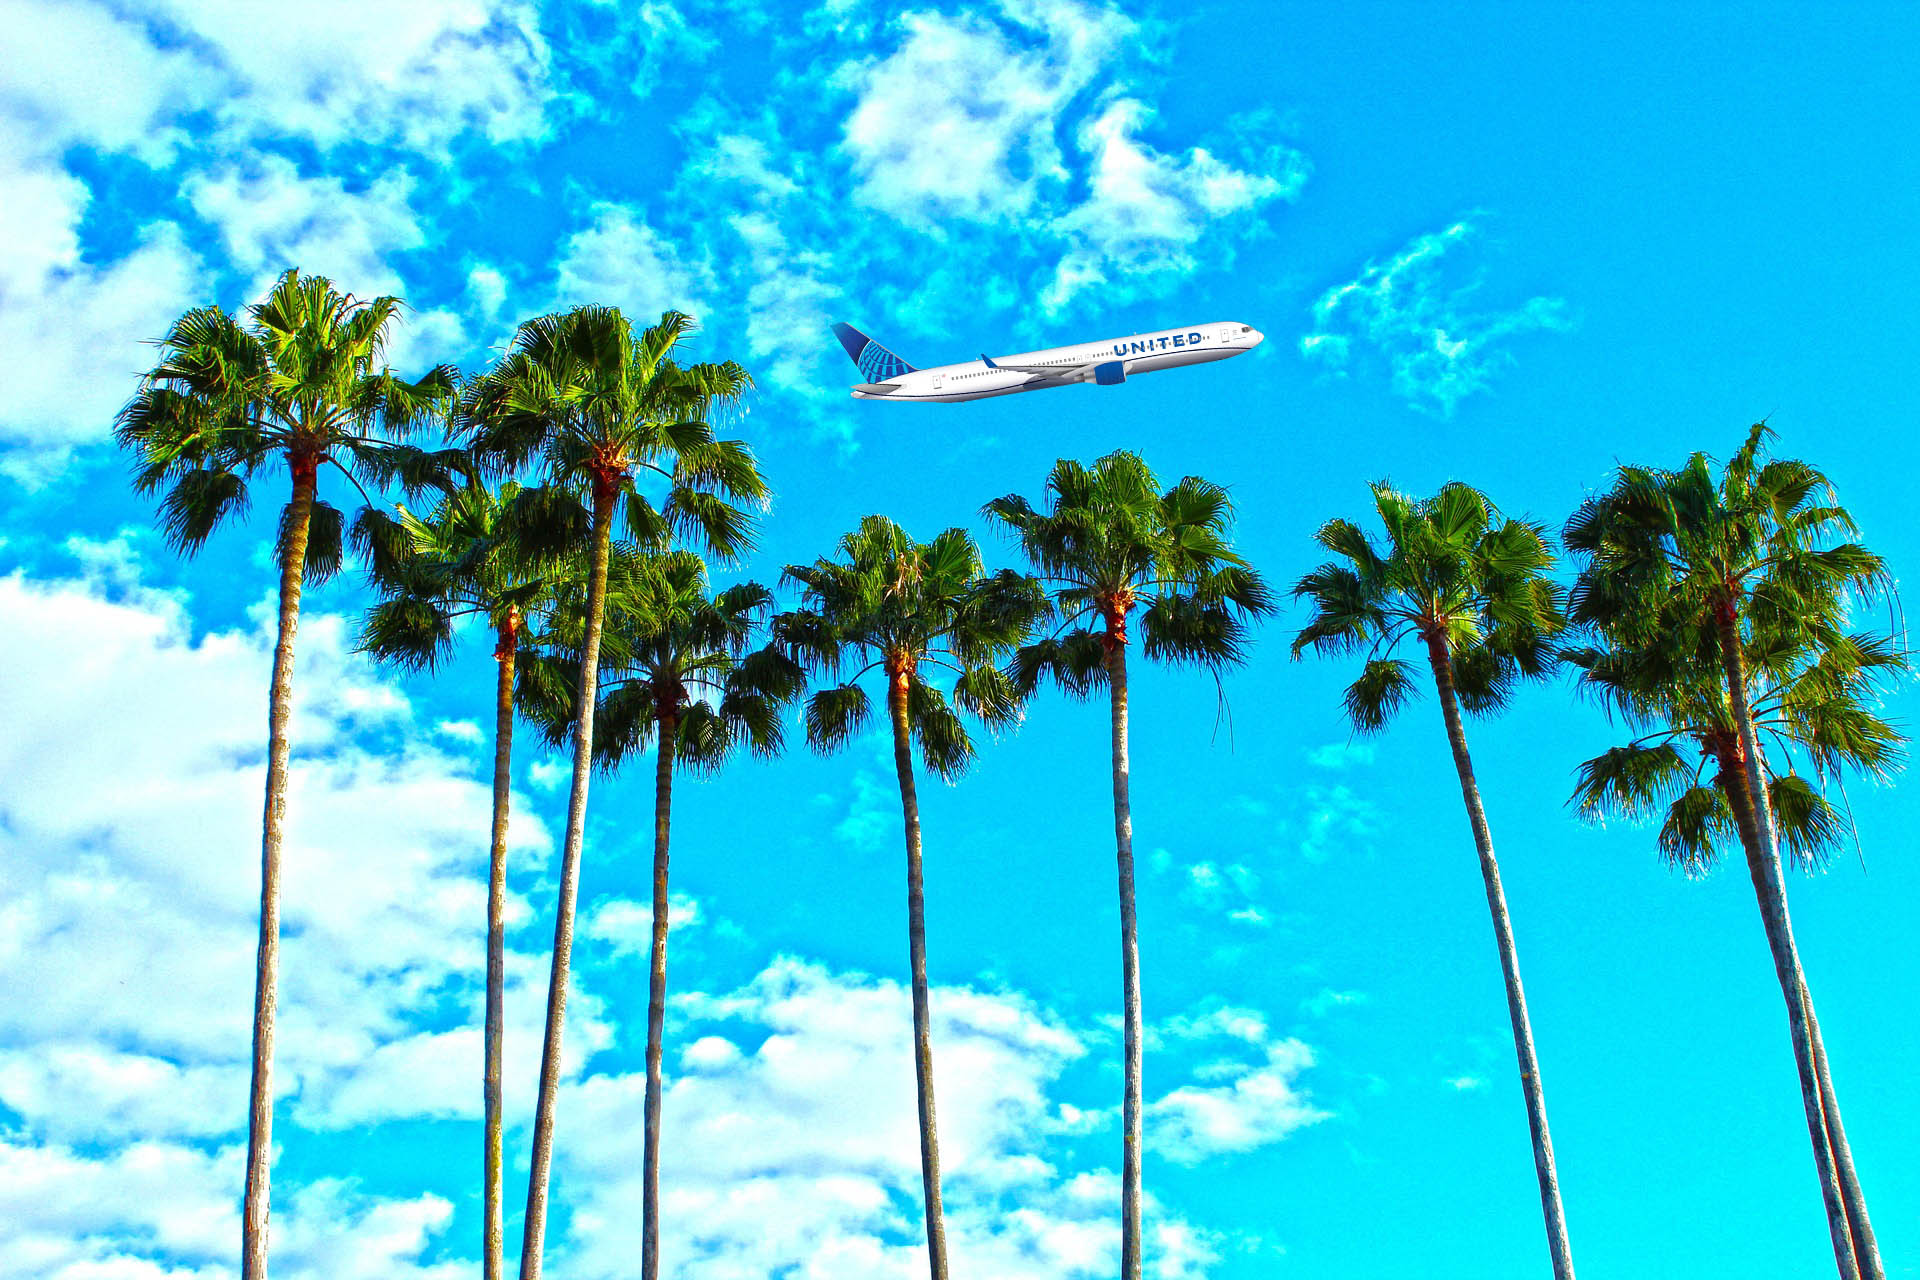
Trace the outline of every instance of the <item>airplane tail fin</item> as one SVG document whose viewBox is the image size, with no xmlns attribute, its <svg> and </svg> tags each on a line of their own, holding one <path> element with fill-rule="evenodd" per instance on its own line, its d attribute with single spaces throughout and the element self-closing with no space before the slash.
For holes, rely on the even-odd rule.
<svg viewBox="0 0 1920 1280">
<path fill-rule="evenodd" d="M 914 372 L 914 367 L 871 338 L 846 323 L 836 323 L 831 328 L 868 383 L 882 383 L 906 373 Z"/>
</svg>

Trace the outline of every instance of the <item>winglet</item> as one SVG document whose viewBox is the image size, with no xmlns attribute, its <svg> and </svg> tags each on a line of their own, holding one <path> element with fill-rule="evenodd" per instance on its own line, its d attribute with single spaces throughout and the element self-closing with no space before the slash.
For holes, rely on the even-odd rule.
<svg viewBox="0 0 1920 1280">
<path fill-rule="evenodd" d="M 983 352 L 980 357 L 986 367 L 990 369 L 998 369 L 999 366 Z"/>
</svg>

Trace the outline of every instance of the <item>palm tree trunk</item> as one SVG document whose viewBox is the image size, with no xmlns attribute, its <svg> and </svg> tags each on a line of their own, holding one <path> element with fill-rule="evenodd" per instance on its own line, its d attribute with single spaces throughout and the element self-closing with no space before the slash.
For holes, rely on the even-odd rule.
<svg viewBox="0 0 1920 1280">
<path fill-rule="evenodd" d="M 503 1139 L 501 1062 L 504 1015 L 504 917 L 505 877 L 511 782 L 511 759 L 514 718 L 513 698 L 519 614 L 515 610 L 499 628 L 497 645 L 496 732 L 489 873 L 484 1065 L 483 1242 L 483 1280 L 502 1280 L 504 1241 L 503 1212 Z"/>
<path fill-rule="evenodd" d="M 1862 1280 L 1886 1280 L 1886 1275 L 1860 1185 L 1832 1083 L 1829 1065 L 1811 996 L 1802 988 L 1802 995 L 1822 1101 L 1822 1108 L 1837 1177 Z"/>
<path fill-rule="evenodd" d="M 1810 998 L 1802 987 L 1801 996 L 1810 1038 L 1828 1149 L 1847 1222 L 1848 1235 L 1854 1249 L 1854 1260 L 1863 1280 L 1885 1280 L 1885 1274 L 1839 1115 L 1823 1044 Z M 1753 805 L 1741 756 L 1728 752 L 1721 756 L 1719 781 L 1727 796 L 1750 868 L 1759 867 L 1766 857 L 1767 842 Z"/>
<path fill-rule="evenodd" d="M 646 1050 L 646 1085 L 644 1114 L 642 1280 L 658 1280 L 658 1152 L 667 949 L 670 909 L 668 891 L 670 814 L 676 719 L 671 711 L 657 717 L 658 751 L 656 779 L 655 846 L 653 869 L 652 938 Z"/>
<path fill-rule="evenodd" d="M 1885 1272 L 1844 1128 L 1813 1003 L 1803 979 L 1799 989 L 1809 1040 L 1829 1153 L 1861 1280 L 1885 1280 Z M 1763 787 L 1758 793 L 1758 805 L 1751 803 L 1756 778 L 1760 775 L 1757 733 L 1742 739 L 1742 759 L 1746 759 L 1746 744 L 1752 741 L 1754 768 L 1750 770 L 1735 765 L 1731 771 L 1739 779 L 1745 814 L 1752 829 L 1749 859 L 1765 859 L 1778 869 L 1778 833 L 1768 796 Z M 1781 900 L 1784 907 L 1784 877 L 1780 877 Z M 1744 661 L 1738 667 L 1744 685 Z M 1743 806 L 1736 802 L 1736 813 Z"/>
<path fill-rule="evenodd" d="M 1124 1058 L 1121 1280 L 1140 1280 L 1142 1272 L 1142 1159 L 1143 1155 L 1142 1058 L 1142 1019 L 1130 802 L 1130 767 L 1128 743 L 1128 683 L 1123 619 L 1117 629 L 1109 625 L 1108 666 L 1110 679 L 1112 778 L 1120 911 L 1123 978 Z"/>
<path fill-rule="evenodd" d="M 931 1280 L 947 1280 L 947 1262 L 941 1194 L 927 976 L 921 835 L 916 790 L 911 760 L 908 712 L 908 672 L 889 671 L 889 709 L 892 721 L 896 770 L 902 802 L 907 864 L 910 959 L 923 1187 Z"/>
<path fill-rule="evenodd" d="M 1805 1112 L 1840 1280 L 1863 1280 L 1859 1260 L 1834 1164 L 1832 1140 L 1815 1063 L 1803 970 L 1792 933 L 1774 834 L 1761 777 L 1757 737 L 1752 722 L 1736 615 L 1729 604 L 1718 609 L 1716 619 L 1732 714 L 1740 735 L 1742 771 L 1758 837 L 1748 848 L 1748 863 L 1778 981 L 1788 1009 L 1790 1032 Z"/>
<path fill-rule="evenodd" d="M 1528 1112 L 1536 1170 L 1555 1280 L 1573 1280 L 1574 1270 L 1546 1111 L 1544 1095 L 1507 906 L 1487 822 L 1474 775 L 1452 677 L 1450 657 L 1443 638 L 1435 635 L 1427 643 L 1453 757 L 1479 858 L 1502 966 L 1520 1076 Z"/>
<path fill-rule="evenodd" d="M 520 1270 L 521 1280 L 538 1280 L 542 1267 L 551 1167 L 554 1114 L 561 1068 L 562 1035 L 592 754 L 598 668 L 614 494 L 607 486 L 596 486 L 585 632 L 573 730 L 575 742 L 574 764 L 556 915 L 556 923 Z"/>
<path fill-rule="evenodd" d="M 242 1280 L 267 1280 L 273 1107 L 273 1047 L 277 1002 L 280 859 L 286 815 L 286 788 L 290 751 L 288 730 L 292 709 L 292 683 L 303 574 L 317 482 L 318 459 L 291 458 L 293 483 L 280 576 L 278 628 L 270 696 L 268 765 L 264 801 L 261 890 L 252 1045 L 248 1155 L 243 1209 Z"/>
</svg>

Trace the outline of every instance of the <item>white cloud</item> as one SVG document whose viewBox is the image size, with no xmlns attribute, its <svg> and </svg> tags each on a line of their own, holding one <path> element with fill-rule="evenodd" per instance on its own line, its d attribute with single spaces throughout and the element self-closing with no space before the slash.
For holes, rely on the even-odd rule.
<svg viewBox="0 0 1920 1280">
<path fill-rule="evenodd" d="M 24 1146 L 0 1139 L 0 1273 L 60 1280 L 231 1280 L 238 1239 L 236 1207 L 241 1183 L 243 1144 L 207 1151 L 168 1142 L 140 1141 L 101 1155 L 57 1145 Z M 274 1273 L 306 1280 L 455 1280 L 472 1269 L 462 1262 L 421 1265 L 418 1258 L 451 1221 L 452 1204 L 434 1194 L 395 1200 L 366 1195 L 347 1182 L 329 1179 L 292 1189 L 276 1186 L 273 1220 Z"/>
<path fill-rule="evenodd" d="M 821 390 L 815 376 L 823 350 L 822 335 L 828 332 L 832 318 L 828 304 L 840 299 L 843 291 L 830 281 L 834 263 L 825 252 L 795 250 L 773 216 L 758 212 L 736 215 L 730 223 L 746 245 L 752 282 L 746 297 L 746 345 L 767 383 L 802 392 Z"/>
<path fill-rule="evenodd" d="M 0 29 L 8 33 L 8 56 L 0 78 L 0 114 L 19 122 L 51 154 L 77 142 L 134 154 L 151 162 L 164 160 L 185 137 L 179 128 L 162 124 L 165 119 L 210 103 L 218 93 L 204 66 L 189 49 L 157 47 L 145 27 L 95 4 L 33 0 L 0 0 Z"/>
<path fill-rule="evenodd" d="M 852 1275 L 898 1280 L 924 1274 L 909 998 L 899 984 L 783 958 L 731 994 L 684 993 L 674 1001 L 674 1017 L 702 1028 L 681 1055 L 683 1074 L 667 1080 L 662 1123 L 674 1139 L 663 1146 L 662 1272 L 693 1280 L 759 1280 L 767 1275 L 826 1280 Z M 1051 1097 L 1064 1069 L 1083 1052 L 1080 1038 L 1032 1002 L 1017 996 L 937 986 L 930 995 L 950 1255 L 955 1272 L 1007 1280 L 1090 1280 L 1116 1265 L 1118 1186 L 1110 1173 L 1068 1175 L 1057 1169 L 1044 1145 L 1070 1111 Z M 595 1075 L 570 1088 L 562 1104 L 570 1122 L 559 1177 L 575 1191 L 573 1225 L 559 1255 L 567 1273 L 587 1280 L 628 1274 L 639 1225 L 634 1214 L 644 1076 Z M 1215 1254 L 1215 1237 L 1154 1205 L 1158 1276 L 1199 1276 Z"/>
<path fill-rule="evenodd" d="M 611 958 L 649 955 L 651 947 L 652 904 L 619 897 L 604 897 L 596 900 L 585 914 L 580 929 L 581 936 L 604 945 L 603 954 Z M 670 933 L 676 933 L 699 925 L 704 917 L 699 902 L 690 894 L 672 892 L 668 900 Z"/>
<path fill-rule="evenodd" d="M 1331 785 L 1309 784 L 1301 790 L 1298 824 L 1300 828 L 1298 850 L 1310 862 L 1322 862 L 1337 852 L 1368 852 L 1379 825 L 1376 807 L 1345 784 Z"/>
<path fill-rule="evenodd" d="M 1477 273 L 1459 286 L 1444 280 L 1447 256 L 1478 233 L 1473 225 L 1464 219 L 1441 231 L 1416 237 L 1383 262 L 1369 261 L 1357 280 L 1328 289 L 1311 308 L 1314 329 L 1300 340 L 1301 354 L 1339 372 L 1350 363 L 1356 343 L 1368 345 L 1387 363 L 1395 392 L 1416 407 L 1450 417 L 1460 398 L 1489 388 L 1493 374 L 1514 361 L 1505 341 L 1535 331 L 1565 331 L 1574 323 L 1563 299 L 1539 295 L 1507 310 L 1474 310 L 1471 303 L 1481 281 Z"/>
<path fill-rule="evenodd" d="M 1054 0 L 1038 6 L 1002 4 L 997 18 L 981 10 L 952 15 L 913 10 L 897 20 L 898 44 L 888 55 L 845 64 L 837 78 L 857 96 L 843 126 L 843 147 L 853 164 L 859 199 L 920 230 L 949 233 L 957 223 L 1014 228 L 1048 269 L 1038 297 L 1045 311 L 1060 312 L 1085 290 L 1100 285 L 1138 295 L 1195 270 L 1202 256 L 1218 265 L 1231 246 L 1208 232 L 1238 224 L 1271 200 L 1295 198 L 1307 179 L 1308 165 L 1300 153 L 1271 141 L 1257 146 L 1252 157 L 1230 159 L 1203 145 L 1164 152 L 1141 137 L 1155 113 L 1128 72 L 1137 46 L 1152 44 L 1152 32 L 1113 5 Z M 967 277 L 975 300 L 983 286 L 977 268 Z"/>
<path fill-rule="evenodd" d="M 476 745 L 485 741 L 485 734 L 478 723 L 472 720 L 461 720 L 443 719 L 434 724 L 434 732 L 459 743 L 470 745 Z"/>
<path fill-rule="evenodd" d="M 1338 990 L 1331 988 L 1324 988 L 1313 996 L 1302 1002 L 1301 1009 L 1315 1017 L 1324 1017 L 1338 1009 L 1349 1008 L 1366 1003 L 1368 997 L 1364 992 Z"/>
<path fill-rule="evenodd" d="M 1232 1006 L 1219 1006 L 1205 1011 L 1173 1015 L 1147 1028 L 1147 1044 L 1152 1047 L 1165 1040 L 1196 1041 L 1224 1037 L 1256 1045 L 1265 1043 L 1268 1036 L 1268 1024 L 1264 1015 L 1257 1010 Z"/>
<path fill-rule="evenodd" d="M 910 223 L 946 218 L 1001 222 L 1031 209 L 1044 186 L 1067 176 L 1054 129 L 1071 101 L 1090 86 L 1106 61 L 1134 29 L 1133 22 L 1113 6 L 1054 5 L 1037 8 L 1027 20 L 1045 39 L 1039 48 L 978 13 L 946 14 L 912 10 L 897 20 L 904 37 L 887 57 L 846 65 L 838 77 L 856 92 L 858 98 L 844 125 L 844 143 L 860 180 L 859 198 Z"/>
<path fill-rule="evenodd" d="M 27 1184 L 39 1203 L 22 1211 L 0 1203 L 0 1273 L 222 1277 L 233 1248 L 238 1149 L 204 1147 L 244 1130 L 257 898 L 261 727 L 272 635 L 264 624 L 194 636 L 179 595 L 140 588 L 126 539 L 78 547 L 88 581 L 0 578 L 0 603 L 18 647 L 0 697 L 0 863 L 0 987 L 59 995 L 0 1006 L 0 1101 L 20 1119 L 0 1150 L 0 1201 Z M 420 1116 L 477 1114 L 488 790 L 467 763 L 422 745 L 408 702 L 353 657 L 347 620 L 315 612 L 303 619 L 285 879 L 277 1086 L 293 1102 L 282 1144 L 309 1130 Z M 276 1269 L 291 1275 L 445 1276 L 448 1264 L 413 1264 L 451 1212 L 444 1200 L 380 1200 L 339 1185 L 288 1185 L 276 1199 Z M 509 1104 L 529 1111 L 547 972 L 539 955 L 509 952 Z M 570 1070 L 610 1041 L 598 1000 L 582 991 L 569 1012 Z M 519 804 L 512 837 L 521 858 L 547 852 L 548 835 Z"/>
<path fill-rule="evenodd" d="M 1457 1092 L 1472 1092 L 1486 1090 L 1490 1083 L 1486 1077 L 1472 1074 L 1465 1074 L 1447 1078 L 1442 1082 L 1445 1086 Z"/>
<path fill-rule="evenodd" d="M 1205 910 L 1218 912 L 1239 923 L 1260 927 L 1270 925 L 1270 917 L 1256 899 L 1260 884 L 1258 874 L 1243 863 L 1220 865 L 1204 860 L 1187 867 L 1182 896 L 1186 901 Z"/>
<path fill-rule="evenodd" d="M 1154 113 L 1144 101 L 1121 97 L 1080 127 L 1077 143 L 1089 159 L 1088 198 L 1059 218 L 1055 226 L 1071 246 L 1041 297 L 1043 305 L 1057 311 L 1083 289 L 1125 278 L 1136 288 L 1142 275 L 1184 275 L 1196 267 L 1195 253 L 1210 224 L 1252 212 L 1274 199 L 1296 199 L 1308 178 L 1308 165 L 1300 153 L 1277 145 L 1268 147 L 1257 164 L 1246 167 L 1226 162 L 1204 147 L 1190 147 L 1182 156 L 1163 153 L 1137 137 Z"/>
<path fill-rule="evenodd" d="M 504 305 L 509 286 L 506 277 L 498 268 L 488 264 L 477 264 L 469 270 L 467 280 L 468 295 L 474 306 L 484 319 L 494 319 L 498 317 Z"/>
<path fill-rule="evenodd" d="M 1370 744 L 1355 742 L 1326 744 L 1311 751 L 1308 756 L 1309 763 L 1322 768 L 1338 770 L 1357 765 L 1363 766 L 1373 764 L 1375 757 L 1375 748 Z"/>
<path fill-rule="evenodd" d="M 57 1139 L 80 1141 L 123 1140 L 157 1132 L 192 1138 L 223 1137 L 234 1129 L 234 1099 L 245 1096 L 247 1066 L 238 1062 L 186 1066 L 162 1057 L 117 1051 L 97 1043 L 56 1041 L 0 1050 L 0 1102 L 18 1114 L 33 1117 L 39 1130 Z"/>
<path fill-rule="evenodd" d="M 650 225 L 638 210 L 615 202 L 599 201 L 588 207 L 588 224 L 568 236 L 555 263 L 554 308 L 596 303 L 618 307 L 638 326 L 654 323 L 666 309 L 680 309 L 700 318 L 708 308 L 707 298 L 713 286 L 709 271 Z"/>
<path fill-rule="evenodd" d="M 422 246 L 426 237 L 410 201 L 414 181 L 403 173 L 391 170 L 360 190 L 350 190 L 339 177 L 308 177 L 288 158 L 267 153 L 243 165 L 230 165 L 191 178 L 182 192 L 200 215 L 219 228 L 232 266 L 251 277 L 255 293 L 290 266 L 332 279 L 338 289 L 364 297 L 404 292 L 399 278 L 388 263 L 388 255 Z"/>
<path fill-rule="evenodd" d="M 890 788 L 871 772 L 860 770 L 849 776 L 844 815 L 834 828 L 835 840 L 859 850 L 870 851 L 879 847 L 891 829 L 897 830 L 901 821 L 899 796 L 895 788 Z"/>
<path fill-rule="evenodd" d="M 102 261 L 83 252 L 79 231 L 90 197 L 86 186 L 48 159 L 35 155 L 25 134 L 0 117 L 0 248 L 0 342 L 12 354 L 7 393 L 0 405 L 0 471 L 32 484 L 58 471 L 72 447 L 103 438 L 152 358 L 142 343 L 157 337 L 191 301 L 201 267 L 172 222 L 145 225 L 121 258 Z"/>
<path fill-rule="evenodd" d="M 325 147 L 348 141 L 387 142 L 434 154 L 468 131 L 501 144 L 538 138 L 548 129 L 546 110 L 555 93 L 549 50 L 539 32 L 535 7 L 517 0 L 420 0 L 400 7 L 378 0 L 339 0 L 324 6 L 288 6 L 266 12 L 245 0 L 165 0 L 148 11 L 154 21 L 179 31 L 205 62 L 223 71 L 230 82 L 220 113 L 228 128 L 243 137 L 304 136 Z"/>
<path fill-rule="evenodd" d="M 1149 1147 L 1177 1163 L 1192 1165 L 1219 1155 L 1245 1152 L 1280 1140 L 1300 1128 L 1325 1119 L 1329 1113 L 1317 1109 L 1294 1086 L 1296 1076 L 1315 1062 L 1311 1048 L 1298 1040 L 1286 1039 L 1265 1045 L 1265 1060 L 1257 1065 L 1226 1061 L 1204 1071 L 1205 1076 L 1221 1083 L 1183 1086 L 1148 1105 L 1146 1121 Z"/>
</svg>

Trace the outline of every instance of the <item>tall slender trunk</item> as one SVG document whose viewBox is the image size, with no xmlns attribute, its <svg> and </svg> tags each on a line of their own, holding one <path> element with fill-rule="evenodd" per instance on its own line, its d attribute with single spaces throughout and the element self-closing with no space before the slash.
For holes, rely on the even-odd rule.
<svg viewBox="0 0 1920 1280">
<path fill-rule="evenodd" d="M 907 863 L 909 941 L 922 1173 L 931 1280 L 946 1280 L 948 1274 L 941 1193 L 927 975 L 921 835 L 916 790 L 911 760 L 908 709 L 909 673 L 905 670 L 889 670 L 889 708 L 893 731 L 896 769 L 902 804 Z"/>
<path fill-rule="evenodd" d="M 1844 1127 L 1814 1006 L 1803 975 L 1800 990 L 1830 1155 L 1861 1280 L 1885 1280 L 1886 1275 Z M 1772 864 L 1781 887 L 1781 902 L 1785 904 L 1784 876 L 1779 875 L 1778 832 L 1768 793 L 1756 780 L 1764 775 L 1756 731 L 1742 740 L 1752 744 L 1752 768 L 1744 771 L 1743 780 L 1749 790 L 1759 784 L 1755 814 L 1756 831 L 1765 838 L 1765 856 Z"/>
<path fill-rule="evenodd" d="M 317 481 L 318 459 L 290 458 L 293 480 L 281 566 L 277 639 L 270 695 L 268 765 L 264 800 L 261 888 L 249 1107 L 249 1138 L 243 1210 L 242 1280 L 267 1280 L 273 1107 L 273 1047 L 276 1015 L 279 932 L 280 861 L 285 823 L 293 670 L 303 575 Z"/>
<path fill-rule="evenodd" d="M 1811 997 L 1803 987 L 1802 994 L 1832 1156 L 1862 1280 L 1886 1280 L 1886 1275 L 1857 1174 L 1835 1094 L 1823 1040 Z"/>
<path fill-rule="evenodd" d="M 1140 1280 L 1142 1272 L 1142 1159 L 1143 1155 L 1142 1056 L 1142 1006 L 1140 990 L 1131 812 L 1125 619 L 1123 615 L 1108 624 L 1107 663 L 1110 677 L 1112 782 L 1120 912 L 1123 979 L 1124 1056 L 1121 1280 Z"/>
<path fill-rule="evenodd" d="M 593 508 L 592 546 L 586 610 L 587 614 L 573 731 L 575 740 L 574 764 L 556 915 L 556 923 L 520 1268 L 521 1280 L 537 1280 L 541 1273 L 549 1193 L 554 1117 L 561 1067 L 562 1035 L 593 746 L 593 727 L 614 492 L 606 485 L 596 485 Z"/>
<path fill-rule="evenodd" d="M 1802 987 L 1802 1003 L 1805 1010 L 1828 1145 L 1861 1280 L 1885 1280 L 1885 1273 L 1839 1115 L 1823 1043 L 1811 1000 Z M 1720 757 L 1720 782 L 1727 796 L 1751 869 L 1768 855 L 1763 851 L 1776 848 L 1762 831 L 1772 829 L 1771 806 L 1762 805 L 1769 826 L 1764 830 L 1754 808 L 1741 753 L 1723 752 Z"/>
<path fill-rule="evenodd" d="M 511 761 L 514 714 L 513 700 L 519 614 L 513 609 L 499 627 L 497 648 L 496 727 L 487 916 L 487 984 L 485 1002 L 483 1184 L 483 1280 L 502 1280 L 504 1241 L 503 1212 L 503 1139 L 501 1062 L 504 1014 L 504 910 L 506 861 L 511 784 Z"/>
<path fill-rule="evenodd" d="M 648 1003 L 644 1119 L 642 1280 L 658 1280 L 658 1157 L 667 947 L 670 913 L 668 887 L 671 796 L 675 746 L 676 717 L 670 709 L 657 716 L 656 729 L 658 736 L 653 877 L 651 966 Z"/>
<path fill-rule="evenodd" d="M 1752 721 L 1736 614 L 1731 604 L 1718 607 L 1716 620 L 1732 715 L 1740 736 L 1741 766 L 1757 837 L 1747 848 L 1749 870 L 1789 1018 L 1790 1035 L 1801 1086 L 1802 1098 L 1840 1280 L 1862 1280 L 1859 1259 L 1834 1164 L 1828 1118 L 1822 1098 L 1809 1023 L 1811 1003 L 1807 997 L 1803 971 L 1792 932 L 1774 834 L 1761 775 L 1757 737 Z"/>
<path fill-rule="evenodd" d="M 1453 683 L 1450 656 L 1441 636 L 1428 639 L 1429 654 L 1462 793 L 1476 845 L 1501 961 L 1520 1077 L 1526 1102 L 1546 1231 L 1556 1280 L 1573 1280 L 1574 1270 L 1546 1111 L 1544 1095 L 1510 921 L 1490 833 L 1474 774 Z"/>
</svg>

